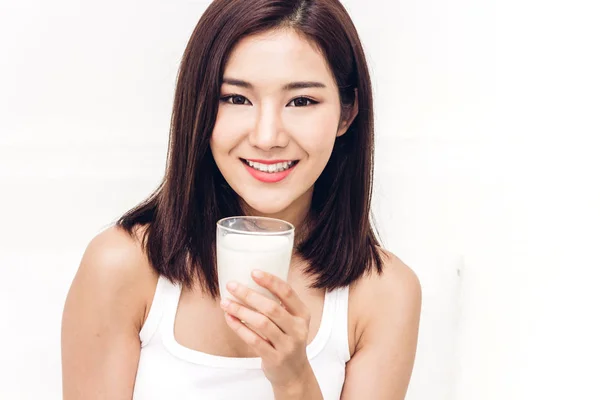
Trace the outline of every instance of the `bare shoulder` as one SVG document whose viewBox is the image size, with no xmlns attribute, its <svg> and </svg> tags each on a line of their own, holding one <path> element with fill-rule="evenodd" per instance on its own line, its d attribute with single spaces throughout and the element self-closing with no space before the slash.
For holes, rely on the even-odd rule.
<svg viewBox="0 0 600 400">
<path fill-rule="evenodd" d="M 420 300 L 421 296 L 421 285 L 418 277 L 415 272 L 393 253 L 380 248 L 383 264 L 383 270 L 380 275 L 374 270 L 370 273 L 365 275 L 352 285 L 356 297 L 360 297 L 362 303 L 372 303 L 384 301 L 400 302 L 404 303 L 409 302 L 413 303 Z"/>
<path fill-rule="evenodd" d="M 375 270 L 365 275 L 351 286 L 351 306 L 354 310 L 355 322 L 355 348 L 357 348 L 368 339 L 369 332 L 381 325 L 394 329 L 402 330 L 408 327 L 399 325 L 414 324 L 418 325 L 420 317 L 422 294 L 420 281 L 415 272 L 393 253 L 380 248 L 383 264 L 382 274 L 378 274 Z"/>
<path fill-rule="evenodd" d="M 72 285 L 70 294 L 94 293 L 97 301 L 110 304 L 127 302 L 131 307 L 130 312 L 135 319 L 136 325 L 141 325 L 145 319 L 149 305 L 153 297 L 158 277 L 155 271 L 151 268 L 147 258 L 142 248 L 143 228 L 137 228 L 131 236 L 123 228 L 112 226 L 96 235 L 90 242 L 85 250 L 78 270 Z"/>
<path fill-rule="evenodd" d="M 117 226 L 112 226 L 97 234 L 90 242 L 85 251 L 83 261 L 93 261 L 92 265 L 101 265 L 110 268 L 115 266 L 118 270 L 109 272 L 117 272 L 125 275 L 130 274 L 143 273 L 143 268 L 138 268 L 146 261 L 142 250 L 143 228 L 137 228 L 132 236 L 122 228 Z"/>
<path fill-rule="evenodd" d="M 92 239 L 85 250 L 81 263 L 80 270 L 94 274 L 97 278 L 101 278 L 119 286 L 126 286 L 130 284 L 142 283 L 157 279 L 156 275 L 150 266 L 147 258 L 142 248 L 143 228 L 137 228 L 133 235 L 129 235 L 125 230 L 117 226 L 113 226 L 101 232 Z"/>
</svg>

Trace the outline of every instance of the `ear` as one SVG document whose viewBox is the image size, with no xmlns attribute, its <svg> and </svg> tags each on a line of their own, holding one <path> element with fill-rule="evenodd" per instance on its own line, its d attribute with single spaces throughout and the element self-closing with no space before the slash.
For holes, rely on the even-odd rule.
<svg viewBox="0 0 600 400">
<path fill-rule="evenodd" d="M 358 94 L 356 88 L 355 91 L 354 102 L 351 107 L 342 108 L 341 119 L 338 127 L 338 131 L 335 137 L 339 137 L 345 134 L 349 127 L 351 125 L 358 113 Z"/>
</svg>

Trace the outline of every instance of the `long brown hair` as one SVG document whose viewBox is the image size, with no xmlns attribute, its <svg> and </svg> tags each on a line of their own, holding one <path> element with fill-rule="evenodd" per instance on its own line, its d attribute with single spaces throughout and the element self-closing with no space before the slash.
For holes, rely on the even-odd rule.
<svg viewBox="0 0 600 400">
<path fill-rule="evenodd" d="M 297 251 L 308 263 L 307 273 L 314 277 L 313 287 L 331 289 L 348 285 L 372 269 L 382 272 L 382 261 L 378 248 L 379 243 L 370 216 L 373 167 L 373 107 L 371 83 L 367 65 L 358 34 L 344 7 L 336 0 L 214 0 L 203 14 L 193 32 L 183 55 L 178 73 L 172 117 L 166 173 L 161 184 L 146 200 L 119 218 L 116 224 L 133 235 L 134 227 L 147 224 L 143 242 L 144 249 L 155 271 L 171 280 L 190 287 L 196 277 L 205 291 L 214 297 L 218 295 L 215 248 L 216 223 L 220 218 L 243 214 L 237 194 L 229 187 L 215 164 L 209 144 L 216 117 L 224 67 L 234 45 L 243 37 L 278 28 L 291 28 L 318 46 L 326 59 L 338 85 L 343 113 L 350 109 L 358 95 L 359 112 L 346 133 L 336 139 L 331 158 L 315 184 L 310 212 L 310 231 L 297 247 Z"/>
</svg>

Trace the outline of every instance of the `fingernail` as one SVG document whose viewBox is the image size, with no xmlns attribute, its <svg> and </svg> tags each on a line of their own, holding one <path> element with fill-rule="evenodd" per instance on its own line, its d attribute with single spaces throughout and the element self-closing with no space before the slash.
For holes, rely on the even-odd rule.
<svg viewBox="0 0 600 400">
<path fill-rule="evenodd" d="M 230 304 L 230 300 L 228 299 L 222 299 L 221 301 L 221 305 L 224 309 L 225 308 Z"/>
<path fill-rule="evenodd" d="M 227 283 L 227 288 L 230 290 L 236 290 L 238 286 L 238 284 L 237 283 L 232 281 L 232 282 Z"/>
<path fill-rule="evenodd" d="M 252 270 L 252 275 L 257 278 L 261 278 L 265 275 L 264 274 L 262 271 L 258 270 L 254 270 L 253 272 Z"/>
</svg>

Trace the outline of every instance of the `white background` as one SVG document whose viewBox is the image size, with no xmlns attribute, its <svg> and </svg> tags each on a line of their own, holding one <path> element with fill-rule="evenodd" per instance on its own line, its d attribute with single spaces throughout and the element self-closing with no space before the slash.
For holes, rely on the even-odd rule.
<svg viewBox="0 0 600 400">
<path fill-rule="evenodd" d="M 374 207 L 385 245 L 411 266 L 422 279 L 424 302 L 418 354 L 408 400 L 598 399 L 600 391 L 593 382 L 600 374 L 598 269 L 600 265 L 599 92 L 598 26 L 592 2 L 503 1 L 497 5 L 488 0 L 423 1 L 343 0 L 360 32 L 373 75 L 376 105 L 376 178 Z M 151 1 L 0 0 L 0 399 L 60 399 L 60 319 L 65 296 L 86 244 L 94 235 L 151 192 L 164 172 L 170 113 L 177 67 L 187 40 L 208 1 Z"/>
</svg>

